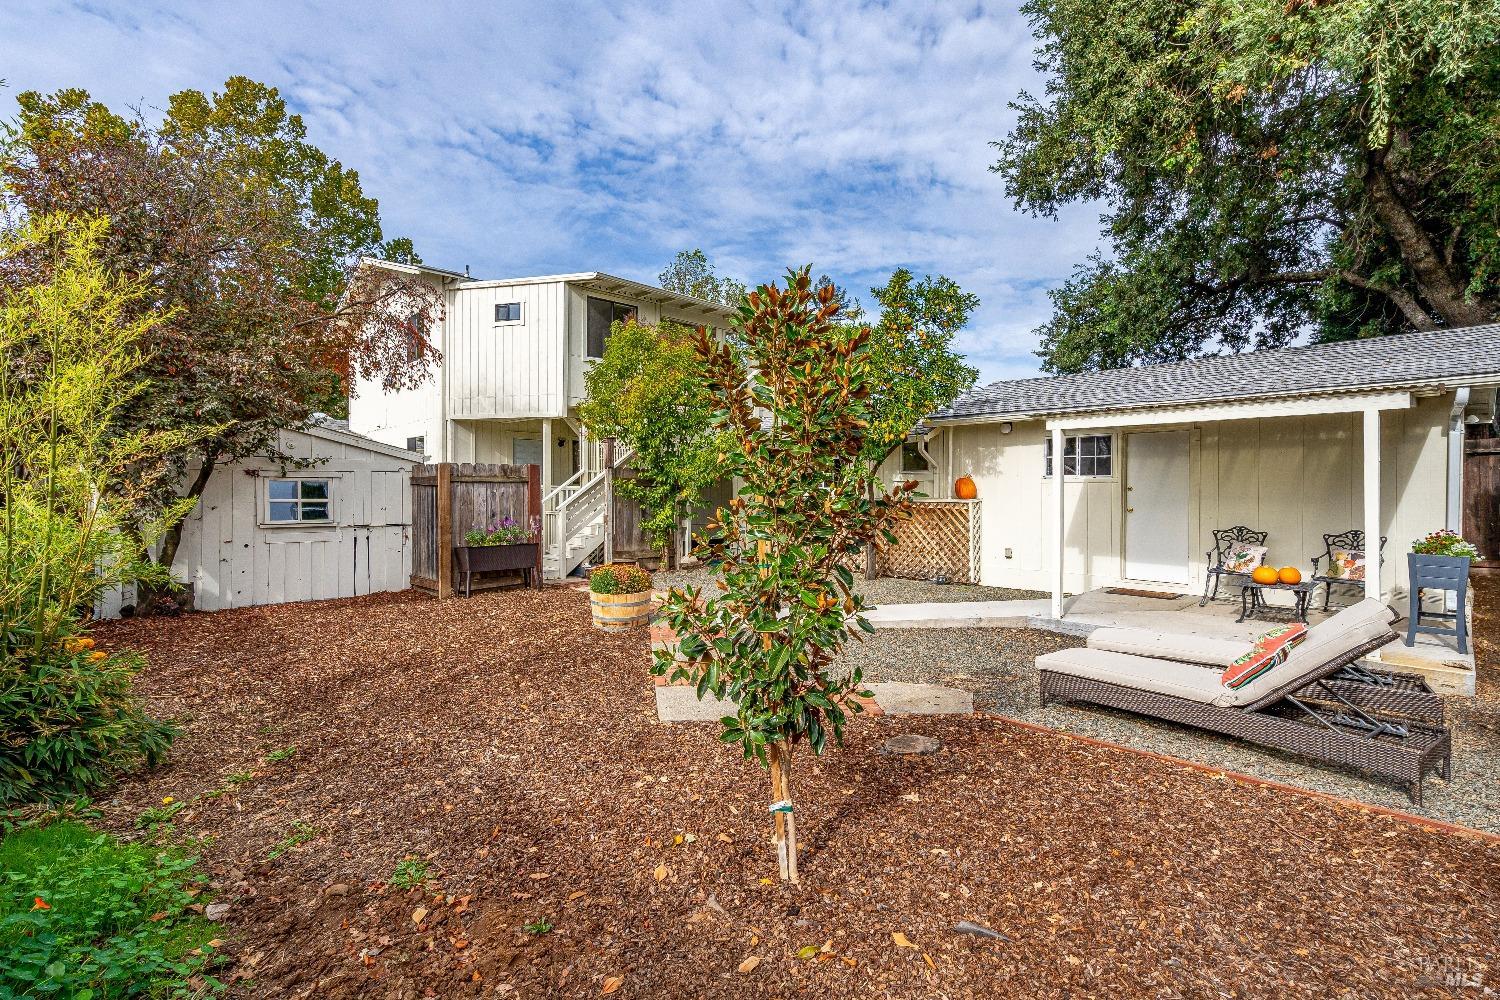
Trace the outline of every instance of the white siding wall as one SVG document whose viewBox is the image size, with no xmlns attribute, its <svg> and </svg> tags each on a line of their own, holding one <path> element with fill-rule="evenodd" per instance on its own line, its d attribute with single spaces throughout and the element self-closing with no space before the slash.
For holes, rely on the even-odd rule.
<svg viewBox="0 0 1500 1000">
<path fill-rule="evenodd" d="M 620 294 L 595 291 L 569 286 L 566 293 L 568 301 L 567 313 L 568 319 L 567 341 L 568 359 L 568 381 L 567 388 L 569 405 L 575 405 L 585 398 L 584 376 L 592 362 L 587 356 L 587 334 L 588 318 L 587 301 L 590 296 L 636 306 L 638 311 L 638 323 L 654 324 L 660 321 L 660 313 L 658 305 Z"/>
<path fill-rule="evenodd" d="M 327 459 L 322 465 L 290 474 L 334 480 L 336 525 L 270 528 L 259 525 L 261 477 L 281 475 L 281 467 L 263 459 L 250 459 L 215 471 L 200 502 L 184 523 L 183 537 L 173 567 L 178 578 L 194 587 L 197 609 L 207 611 L 246 606 L 359 595 L 407 588 L 410 576 L 408 462 L 363 449 L 296 432 L 283 433 L 282 447 L 289 453 Z"/>
<path fill-rule="evenodd" d="M 449 346 L 445 351 L 448 386 L 448 418 L 456 419 L 561 416 L 567 411 L 565 349 L 566 286 L 560 282 L 462 288 L 454 294 L 446 323 Z M 494 323 L 496 303 L 520 302 L 522 319 L 519 323 Z"/>
<path fill-rule="evenodd" d="M 1242 524 L 1269 532 L 1269 562 L 1308 569 L 1312 555 L 1322 554 L 1322 533 L 1362 527 L 1362 441 L 1357 413 L 1206 423 L 1190 427 L 1191 585 L 1201 588 L 1212 529 Z M 997 424 L 950 428 L 936 439 L 930 449 L 942 466 L 937 489 L 944 496 L 953 478 L 968 473 L 974 477 L 982 504 L 982 581 L 989 585 L 1049 590 L 1052 549 L 1050 518 L 1051 482 L 1043 478 L 1043 422 L 1015 423 L 1012 434 L 1002 435 Z M 1412 409 L 1382 413 L 1382 517 L 1387 544 L 1382 583 L 1389 594 L 1404 593 L 1405 555 L 1413 539 L 1444 525 L 1447 492 L 1446 422 L 1451 396 L 1420 398 Z M 1123 561 L 1121 511 L 1124 433 L 1116 435 L 1116 476 L 1106 480 L 1073 481 L 1065 485 L 1067 540 L 1065 587 L 1073 593 L 1119 582 Z"/>
<path fill-rule="evenodd" d="M 435 365 L 429 377 L 417 388 L 388 393 L 377 380 L 360 379 L 349 401 L 349 423 L 352 431 L 404 449 L 409 439 L 421 436 L 425 441 L 424 447 L 428 455 L 436 456 L 440 446 L 442 429 L 441 386 L 442 371 Z M 429 339 L 439 351 L 447 350 L 446 322 L 438 322 L 428 333 Z M 450 312 L 455 293 L 450 290 L 445 293 L 445 311 Z M 435 287 L 443 288 L 435 278 L 431 280 Z"/>
</svg>

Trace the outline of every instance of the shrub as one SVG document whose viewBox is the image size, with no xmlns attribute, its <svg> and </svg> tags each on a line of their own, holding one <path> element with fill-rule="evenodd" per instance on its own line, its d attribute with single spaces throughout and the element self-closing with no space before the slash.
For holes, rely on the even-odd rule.
<svg viewBox="0 0 1500 1000">
<path fill-rule="evenodd" d="M 649 573 L 637 566 L 629 564 L 615 564 L 611 563 L 600 566 L 593 570 L 589 577 L 590 589 L 593 593 L 608 595 L 641 593 L 650 590 L 652 586 L 652 578 Z"/>
<path fill-rule="evenodd" d="M 420 887 L 426 883 L 430 877 L 430 867 L 426 862 L 413 858 L 407 858 L 397 863 L 387 883 L 392 887 L 401 890 L 408 890 Z"/>
<path fill-rule="evenodd" d="M 1441 556 L 1477 558 L 1479 553 L 1475 545 L 1467 541 L 1450 529 L 1443 529 L 1431 533 L 1413 543 L 1412 552 L 1418 554 Z"/>
<path fill-rule="evenodd" d="M 0 996 L 60 996 L 64 997 L 183 996 L 221 993 L 224 986 L 205 973 L 215 960 L 217 926 L 187 910 L 202 879 L 194 870 L 194 861 L 177 854 L 139 844 L 124 844 L 75 822 L 58 822 L 45 826 L 23 827 L 0 841 Z"/>
<path fill-rule="evenodd" d="M 153 764 L 166 752 L 177 729 L 170 723 L 149 718 L 131 694 L 131 681 L 144 663 L 135 653 L 107 653 L 95 649 L 91 638 L 72 635 L 37 652 L 30 631 L 16 626 L 0 637 L 0 731 L 0 803 L 67 798 L 104 783 L 116 772 L 144 763 Z"/>
<path fill-rule="evenodd" d="M 538 540 L 540 533 L 540 518 L 533 516 L 528 525 L 524 525 L 507 515 L 505 518 L 492 522 L 488 530 L 473 529 L 465 533 L 464 539 L 467 546 L 480 547 L 501 545 L 534 543 Z"/>
</svg>

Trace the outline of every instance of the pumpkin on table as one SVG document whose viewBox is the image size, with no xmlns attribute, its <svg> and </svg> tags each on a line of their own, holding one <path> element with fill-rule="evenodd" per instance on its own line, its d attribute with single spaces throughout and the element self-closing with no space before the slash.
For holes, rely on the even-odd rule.
<svg viewBox="0 0 1500 1000">
<path fill-rule="evenodd" d="M 1290 566 L 1279 568 L 1277 575 L 1280 582 L 1287 585 L 1295 585 L 1301 582 L 1302 576 L 1298 568 Z"/>
<path fill-rule="evenodd" d="M 1267 585 L 1272 585 L 1278 583 L 1280 578 L 1277 569 L 1274 567 L 1263 565 L 1255 568 L 1251 575 L 1253 581 L 1258 584 Z"/>
</svg>

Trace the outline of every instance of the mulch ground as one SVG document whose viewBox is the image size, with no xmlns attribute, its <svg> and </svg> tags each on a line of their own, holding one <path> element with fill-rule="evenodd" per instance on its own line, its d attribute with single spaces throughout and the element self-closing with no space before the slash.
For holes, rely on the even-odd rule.
<svg viewBox="0 0 1500 1000">
<path fill-rule="evenodd" d="M 590 628 L 586 594 L 551 590 L 436 601 L 412 593 L 123 623 L 99 629 L 103 642 L 145 649 L 153 663 L 141 684 L 156 711 L 184 718 L 186 730 L 164 767 L 124 782 L 104 806 L 106 826 L 131 833 L 136 816 L 168 796 L 194 803 L 174 818 L 178 837 L 207 837 L 198 851 L 229 905 L 231 973 L 239 996 L 790 997 L 1358 996 L 1475 995 L 1464 983 L 1500 984 L 1500 843 L 1439 832 L 1361 809 L 1223 779 L 1212 774 L 982 717 L 855 719 L 848 745 L 815 762 L 801 755 L 793 780 L 805 850 L 798 889 L 774 883 L 764 775 L 718 745 L 712 727 L 658 724 L 645 662 L 646 632 L 609 637 Z M 936 736 L 944 748 L 932 757 L 882 757 L 880 742 L 900 731 Z M 407 856 L 428 860 L 434 877 L 425 890 L 396 891 L 384 883 Z M 964 919 L 998 931 L 1003 939 L 954 933 Z M 267 754 L 295 746 L 285 761 L 267 763 Z"/>
</svg>

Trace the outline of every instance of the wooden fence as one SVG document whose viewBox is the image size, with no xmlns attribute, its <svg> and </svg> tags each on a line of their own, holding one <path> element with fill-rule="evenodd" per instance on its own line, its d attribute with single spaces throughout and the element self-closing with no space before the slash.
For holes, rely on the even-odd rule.
<svg viewBox="0 0 1500 1000">
<path fill-rule="evenodd" d="M 444 597 L 452 595 L 455 572 L 455 547 L 462 545 L 467 531 L 489 529 L 508 516 L 524 525 L 541 516 L 541 486 L 539 465 L 461 464 L 414 465 L 410 481 L 412 493 L 412 586 Z M 474 589 L 502 585 L 502 579 L 477 582 Z M 541 580 L 540 547 L 539 558 L 533 571 L 537 580 Z"/>
<path fill-rule="evenodd" d="M 894 529 L 897 540 L 894 545 L 877 545 L 876 562 L 878 575 L 910 579 L 927 579 L 943 578 L 955 583 L 978 583 L 980 571 L 980 500 L 926 500 L 915 503 L 912 517 L 899 522 Z"/>
<path fill-rule="evenodd" d="M 1500 567 L 1500 437 L 1470 437 L 1465 443 L 1465 462 L 1463 472 L 1463 536 L 1478 547 L 1480 560 L 1489 568 Z"/>
</svg>

